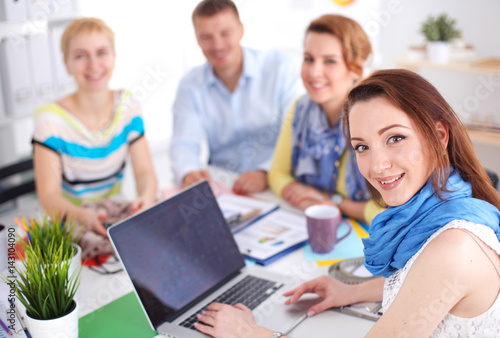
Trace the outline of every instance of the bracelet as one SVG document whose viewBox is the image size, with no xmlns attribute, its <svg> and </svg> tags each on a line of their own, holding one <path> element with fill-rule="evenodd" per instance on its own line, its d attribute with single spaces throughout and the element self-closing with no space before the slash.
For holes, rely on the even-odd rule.
<svg viewBox="0 0 500 338">
<path fill-rule="evenodd" d="M 276 332 L 270 337 L 273 338 L 278 338 L 285 335 L 283 334 L 285 333 L 280 332 Z"/>
</svg>

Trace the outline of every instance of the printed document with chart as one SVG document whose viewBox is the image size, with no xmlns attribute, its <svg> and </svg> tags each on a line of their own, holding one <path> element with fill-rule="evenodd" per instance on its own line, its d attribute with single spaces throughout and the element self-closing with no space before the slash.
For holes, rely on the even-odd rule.
<svg viewBox="0 0 500 338">
<path fill-rule="evenodd" d="M 250 226 L 235 234 L 235 239 L 239 248 L 241 253 L 248 259 L 255 261 L 260 264 L 265 265 L 270 263 L 282 256 L 300 247 L 306 243 L 308 238 L 306 222 L 305 216 L 288 210 L 278 209 L 261 218 Z"/>
</svg>

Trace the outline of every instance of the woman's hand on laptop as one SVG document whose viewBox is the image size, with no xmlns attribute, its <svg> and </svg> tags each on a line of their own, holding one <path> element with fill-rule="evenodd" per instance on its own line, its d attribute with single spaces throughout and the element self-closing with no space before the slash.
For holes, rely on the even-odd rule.
<svg viewBox="0 0 500 338">
<path fill-rule="evenodd" d="M 310 317 L 327 309 L 334 307 L 342 306 L 358 302 L 361 300 L 356 299 L 357 292 L 354 291 L 358 286 L 345 284 L 329 276 L 322 276 L 307 282 L 296 288 L 283 294 L 286 297 L 290 297 L 284 304 L 294 304 L 304 293 L 314 293 L 324 299 L 310 308 L 307 312 L 307 316 Z"/>
<path fill-rule="evenodd" d="M 213 303 L 208 306 L 208 310 L 197 316 L 200 322 L 194 324 L 196 329 L 204 333 L 217 338 L 239 338 L 246 337 L 250 338 L 259 337 L 263 337 L 267 338 L 272 336 L 273 331 L 261 327 L 256 324 L 252 311 L 242 304 L 237 304 L 233 306 L 219 303 Z"/>
</svg>

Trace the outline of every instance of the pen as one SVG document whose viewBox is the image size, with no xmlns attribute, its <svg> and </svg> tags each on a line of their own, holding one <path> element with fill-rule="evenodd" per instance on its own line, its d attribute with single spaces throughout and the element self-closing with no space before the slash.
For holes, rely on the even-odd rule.
<svg viewBox="0 0 500 338">
<path fill-rule="evenodd" d="M 4 322 L 0 319 L 0 324 L 5 330 L 9 335 L 13 335 L 12 331 L 8 328 Z"/>
<path fill-rule="evenodd" d="M 249 212 L 240 216 L 242 217 L 239 220 L 239 222 L 243 222 L 259 214 L 262 211 L 259 209 L 254 209 Z"/>
<path fill-rule="evenodd" d="M 233 225 L 245 222 L 246 221 L 253 217 L 258 215 L 261 211 L 260 209 L 253 209 L 246 214 L 238 213 L 226 219 L 228 225 Z"/>
<path fill-rule="evenodd" d="M 370 310 L 371 312 L 378 315 L 382 315 L 383 313 L 380 311 L 382 307 L 382 303 L 378 303 L 378 305 L 374 307 L 374 308 Z"/>
<path fill-rule="evenodd" d="M 27 338 L 32 338 L 32 337 L 24 323 L 22 317 L 19 313 L 16 306 L 14 304 L 12 300 L 9 300 L 9 301 L 11 305 L 14 309 L 15 313 L 19 320 L 19 322 L 21 326 L 24 331 Z"/>
<path fill-rule="evenodd" d="M 298 318 L 298 319 L 288 330 L 283 333 L 286 335 L 287 335 L 302 322 L 307 318 L 307 314 L 305 314 Z"/>
<path fill-rule="evenodd" d="M 242 216 L 242 214 L 241 213 L 237 213 L 227 218 L 226 221 L 228 225 L 232 225 L 238 223 L 240 220 Z"/>
</svg>

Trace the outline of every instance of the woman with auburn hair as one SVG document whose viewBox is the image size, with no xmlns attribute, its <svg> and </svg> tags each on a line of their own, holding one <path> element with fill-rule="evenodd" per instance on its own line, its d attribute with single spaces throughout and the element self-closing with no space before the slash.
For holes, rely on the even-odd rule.
<svg viewBox="0 0 500 338">
<path fill-rule="evenodd" d="M 275 149 L 273 161 L 268 177 L 269 184 L 272 190 L 291 204 L 303 210 L 312 205 L 322 203 L 335 204 L 343 214 L 368 223 L 382 210 L 370 199 L 364 179 L 357 168 L 354 154 L 347 145 L 340 121 L 343 105 L 349 91 L 362 76 L 364 64 L 371 52 L 371 46 L 367 36 L 359 24 L 353 20 L 339 15 L 324 15 L 311 22 L 306 31 L 304 42 L 304 55 L 301 74 L 307 93 L 296 102 L 284 121 Z"/>
<path fill-rule="evenodd" d="M 476 155 L 466 129 L 454 111 L 431 84 L 418 77 L 410 88 L 407 84 L 409 78 L 415 77 L 415 74 L 401 70 L 387 70 L 364 82 L 363 90 L 358 89 L 350 95 L 354 98 L 346 103 L 347 108 L 354 103 L 350 101 L 366 101 L 374 95 L 372 91 L 383 91 L 386 96 L 408 114 L 416 122 L 416 126 L 429 142 L 431 160 L 436 161 L 436 169 L 431 178 L 437 193 L 440 197 L 444 186 L 443 182 L 448 179 L 450 166 L 458 170 L 461 176 L 472 184 L 474 197 L 485 200 L 500 209 L 500 197 L 492 185 L 491 181 Z M 446 121 L 450 131 L 448 147 L 445 154 L 434 132 L 434 123 L 438 120 Z M 349 119 L 344 119 L 345 129 L 350 139 Z M 380 193 L 372 186 L 368 186 L 373 196 L 379 197 Z M 413 94 L 417 89 L 420 96 Z M 375 200 L 381 201 L 380 197 Z"/>
<path fill-rule="evenodd" d="M 386 70 L 376 72 L 363 81 L 350 92 L 344 110 L 344 119 L 350 145 L 355 150 L 359 169 L 388 207 L 374 219 L 369 230 L 370 236 L 364 240 L 365 265 L 372 274 L 381 277 L 356 285 L 348 285 L 326 276 L 312 280 L 284 294 L 290 297 L 286 304 L 292 304 L 305 293 L 315 293 L 323 299 L 308 310 L 308 317 L 330 308 L 362 302 L 382 301 L 383 314 L 366 337 L 500 337 L 500 210 L 500 198 L 476 156 L 465 128 L 446 101 L 430 83 L 415 73 L 404 70 Z M 254 337 L 272 337 L 273 331 L 257 326 L 250 310 L 241 305 L 233 306 L 214 303 L 199 319 L 198 329 L 216 337 L 229 337 L 243 327 Z"/>
<path fill-rule="evenodd" d="M 78 221 L 89 229 L 103 236 L 107 236 L 103 223 L 107 217 L 105 213 L 82 207 L 83 202 L 95 202 L 120 193 L 127 158 L 130 154 L 137 190 L 137 198 L 132 202 L 131 209 L 135 211 L 147 208 L 155 202 L 157 182 L 144 133 L 144 126 L 140 106 L 132 97 L 132 93 L 126 90 L 111 90 L 108 86 L 114 69 L 116 57 L 114 31 L 103 21 L 96 18 L 80 18 L 69 24 L 62 35 L 61 47 L 67 72 L 75 78 L 77 86 L 76 92 L 55 102 L 41 106 L 35 113 L 35 129 L 33 139 L 33 152 L 37 194 L 44 209 L 51 214 L 65 215 L 70 219 Z"/>
</svg>

